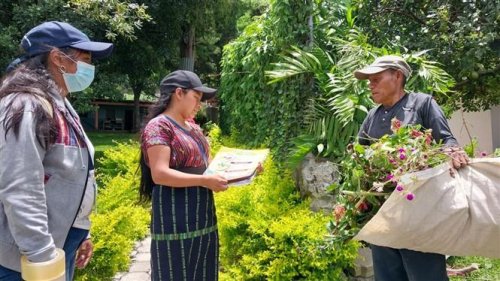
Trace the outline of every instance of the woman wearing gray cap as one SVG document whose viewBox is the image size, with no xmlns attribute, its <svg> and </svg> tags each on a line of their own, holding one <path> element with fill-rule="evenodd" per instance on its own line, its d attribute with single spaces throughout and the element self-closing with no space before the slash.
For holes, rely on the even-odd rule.
<svg viewBox="0 0 500 281">
<path fill-rule="evenodd" d="M 218 235 L 213 192 L 223 191 L 227 189 L 227 180 L 219 175 L 203 175 L 209 161 L 209 145 L 199 126 L 189 121 L 200 108 L 200 102 L 214 96 L 217 90 L 203 86 L 197 75 L 191 71 L 179 70 L 168 74 L 160 84 L 160 99 L 150 110 L 148 117 L 149 121 L 143 130 L 141 141 L 141 176 L 140 193 L 142 200 L 152 200 L 151 242 L 151 258 L 152 280 L 218 280 Z"/>
<path fill-rule="evenodd" d="M 84 268 L 92 256 L 92 243 L 89 238 L 90 223 L 89 218 L 95 199 L 95 187 L 93 157 L 93 147 L 83 130 L 77 114 L 66 98 L 69 93 L 81 91 L 90 85 L 94 77 L 94 68 L 90 60 L 109 56 L 113 47 L 112 43 L 92 42 L 84 33 L 67 23 L 53 21 L 40 24 L 24 35 L 21 44 L 24 54 L 9 65 L 7 76 L 3 78 L 0 88 L 0 168 L 0 280 L 21 280 L 20 257 L 25 256 L 29 262 L 36 263 L 51 261 L 57 257 L 56 247 L 64 249 L 66 258 L 66 280 L 72 280 L 75 263 L 78 268 Z"/>
</svg>

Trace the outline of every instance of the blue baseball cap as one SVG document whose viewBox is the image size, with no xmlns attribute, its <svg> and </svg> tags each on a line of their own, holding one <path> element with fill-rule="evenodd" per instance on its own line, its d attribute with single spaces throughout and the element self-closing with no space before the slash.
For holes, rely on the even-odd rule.
<svg viewBox="0 0 500 281">
<path fill-rule="evenodd" d="M 113 43 L 97 42 L 91 41 L 87 35 L 68 23 L 55 21 L 48 22 L 45 22 L 33 28 L 25 34 L 21 41 L 21 45 L 27 57 L 32 57 L 50 50 L 55 47 L 59 48 L 68 47 L 90 52 L 93 58 L 97 59 L 106 57 L 111 54 L 113 47 Z"/>
</svg>

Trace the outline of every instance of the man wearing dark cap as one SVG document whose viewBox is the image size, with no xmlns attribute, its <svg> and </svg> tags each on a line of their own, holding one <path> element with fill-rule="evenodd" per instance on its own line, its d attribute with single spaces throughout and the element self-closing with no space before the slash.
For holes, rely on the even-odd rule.
<svg viewBox="0 0 500 281">
<path fill-rule="evenodd" d="M 67 265 L 61 269 L 67 280 L 72 280 L 75 265 L 80 268 L 85 267 L 92 257 L 93 245 L 90 239 L 90 217 L 96 197 L 96 185 L 94 175 L 94 149 L 82 128 L 78 115 L 66 97 L 70 94 L 84 90 L 93 82 L 95 68 L 91 60 L 109 56 L 114 46 L 110 43 L 92 41 L 82 32 L 68 23 L 53 21 L 43 23 L 26 32 L 21 41 L 22 55 L 11 63 L 0 87 L 0 188 L 0 280 L 21 280 L 21 256 L 29 263 L 37 264 L 42 271 L 33 273 L 51 280 L 47 274 L 60 274 L 47 265 L 60 260 Z M 62 255 L 58 249 L 64 249 L 65 259 L 59 259 Z M 23 271 L 24 279 L 29 279 L 28 272 Z"/>
<path fill-rule="evenodd" d="M 372 64 L 354 72 L 356 78 L 362 80 L 369 79 L 369 87 L 372 93 L 373 100 L 379 105 L 370 111 L 364 121 L 358 134 L 358 142 L 364 145 L 369 145 L 374 139 L 378 139 L 387 134 L 392 134 L 391 121 L 394 117 L 401 121 L 403 125 L 413 125 L 420 124 L 425 129 L 432 129 L 432 136 L 437 142 L 441 141 L 445 146 L 457 146 L 458 144 L 451 132 L 444 114 L 433 98 L 427 94 L 407 92 L 403 89 L 412 72 L 410 67 L 404 59 L 398 56 L 389 55 L 377 58 Z M 396 249 L 375 245 L 371 246 L 376 281 L 437 281 L 448 280 L 446 269 L 446 263 L 444 254 L 426 253 L 405 249 Z M 467 158 L 461 149 L 452 153 L 453 164 L 455 168 L 459 168 L 467 163 Z"/>
</svg>

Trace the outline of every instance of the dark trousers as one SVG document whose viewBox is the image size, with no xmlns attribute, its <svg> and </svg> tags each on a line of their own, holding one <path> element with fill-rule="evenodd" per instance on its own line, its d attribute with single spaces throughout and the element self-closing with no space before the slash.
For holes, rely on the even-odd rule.
<svg viewBox="0 0 500 281">
<path fill-rule="evenodd" d="M 448 281 L 445 256 L 440 254 L 430 253 L 426 253 L 405 249 L 393 249 L 393 248 L 371 245 L 375 277 L 375 281 Z"/>
</svg>

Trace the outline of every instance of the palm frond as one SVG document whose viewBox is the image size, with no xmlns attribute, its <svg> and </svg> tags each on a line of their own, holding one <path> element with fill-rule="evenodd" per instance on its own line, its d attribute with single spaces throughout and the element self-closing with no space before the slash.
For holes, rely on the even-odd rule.
<svg viewBox="0 0 500 281">
<path fill-rule="evenodd" d="M 322 70 L 323 68 L 321 61 L 312 53 L 302 50 L 296 47 L 292 47 L 292 50 L 288 51 L 281 59 L 285 62 L 273 63 L 272 65 L 275 70 L 266 71 L 265 73 L 267 77 L 271 79 L 268 83 L 270 84 L 282 81 L 296 75 L 308 73 L 313 74 L 318 72 Z"/>
</svg>

